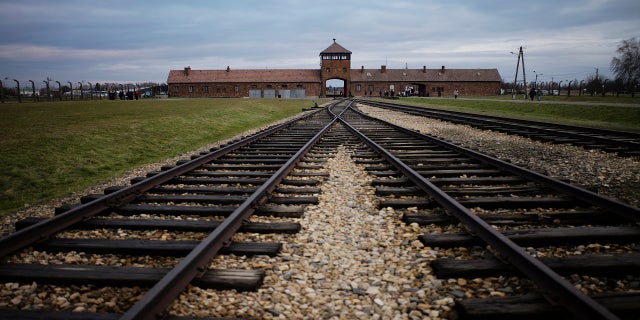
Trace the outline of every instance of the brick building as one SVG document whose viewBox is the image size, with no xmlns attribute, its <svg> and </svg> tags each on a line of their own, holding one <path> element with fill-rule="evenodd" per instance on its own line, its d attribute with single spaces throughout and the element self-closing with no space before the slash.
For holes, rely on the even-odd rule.
<svg viewBox="0 0 640 320">
<path fill-rule="evenodd" d="M 338 79 L 343 81 L 345 94 L 350 94 L 354 96 L 383 95 L 451 96 L 456 88 L 464 95 L 488 95 L 499 94 L 501 79 L 497 69 L 447 69 L 443 66 L 435 69 L 429 69 L 424 66 L 420 69 L 387 69 L 384 65 L 377 69 L 365 69 L 363 65 L 358 69 L 351 69 L 351 52 L 340 45 L 334 39 L 333 43 L 320 53 L 321 69 L 278 69 L 256 70 L 236 70 L 229 67 L 224 70 L 193 70 L 189 67 L 179 70 L 170 70 L 168 78 L 169 93 L 170 97 L 241 97 L 264 98 L 290 98 L 323 97 L 330 93 L 326 92 L 327 80 Z"/>
</svg>

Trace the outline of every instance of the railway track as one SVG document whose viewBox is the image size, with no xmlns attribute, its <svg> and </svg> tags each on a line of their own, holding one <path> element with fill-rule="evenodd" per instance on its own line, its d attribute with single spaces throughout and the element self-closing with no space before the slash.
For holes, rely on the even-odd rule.
<svg viewBox="0 0 640 320">
<path fill-rule="evenodd" d="M 414 222 L 424 225 L 465 225 L 461 232 L 425 234 L 419 238 L 426 246 L 439 248 L 489 246 L 495 257 L 488 259 L 438 259 L 431 264 L 437 275 L 443 278 L 470 278 L 523 275 L 533 281 L 539 293 L 535 298 L 528 296 L 519 298 L 462 300 L 456 304 L 462 316 L 472 319 L 495 319 L 526 315 L 532 317 L 566 317 L 572 315 L 580 319 L 601 319 L 634 318 L 638 313 L 639 294 L 622 294 L 593 298 L 586 296 L 560 275 L 593 274 L 612 278 L 639 277 L 640 254 L 636 251 L 620 255 L 594 254 L 544 259 L 537 259 L 530 253 L 548 246 L 576 246 L 596 243 L 617 244 L 637 243 L 640 233 L 637 223 L 640 219 L 640 210 L 568 184 L 417 132 L 381 122 L 350 110 L 342 116 L 350 129 L 387 160 L 367 162 L 371 174 L 380 177 L 375 182 L 378 195 L 386 197 L 380 201 L 380 207 L 412 208 L 420 213 L 406 213 L 403 218 L 408 224 Z M 563 308 L 551 308 L 559 303 Z"/>
<path fill-rule="evenodd" d="M 570 281 L 585 274 L 593 274 L 626 283 L 639 279 L 640 256 L 636 250 L 614 255 L 589 253 L 577 258 L 569 256 L 538 260 L 549 246 L 589 246 L 595 242 L 614 247 L 637 243 L 640 235 L 638 209 L 481 154 L 359 114 L 345 100 L 329 108 L 260 133 L 132 181 L 131 186 L 108 188 L 104 194 L 84 197 L 81 204 L 60 208 L 53 219 L 25 219 L 17 224 L 17 232 L 0 240 L 3 262 L 0 266 L 0 277 L 4 283 L 48 283 L 78 286 L 87 284 L 138 288 L 121 302 L 108 301 L 101 310 L 75 310 L 82 312 L 1 310 L 0 319 L 27 319 L 44 316 L 51 319 L 158 319 L 166 316 L 166 309 L 188 285 L 222 289 L 253 290 L 261 286 L 264 270 L 218 270 L 210 261 L 219 254 L 231 254 L 259 257 L 278 254 L 281 244 L 276 242 L 237 241 L 239 233 L 296 233 L 301 226 L 285 219 L 302 215 L 304 205 L 316 203 L 320 180 L 327 179 L 322 164 L 341 145 L 359 143 L 355 157 L 373 175 L 380 208 L 395 208 L 407 223 L 421 225 L 426 231 L 435 226 L 448 232 L 427 232 L 418 239 L 431 248 L 463 247 L 476 254 L 465 259 L 437 259 L 430 265 L 440 278 L 473 280 L 485 277 L 519 277 L 530 279 L 532 285 L 499 299 L 458 296 L 456 306 L 461 317 L 494 319 L 515 316 L 544 317 L 592 319 L 633 318 L 640 310 L 637 293 L 611 294 L 605 297 L 591 297 L 580 292 Z M 130 262 L 106 266 L 102 263 L 74 261 L 37 261 L 42 252 L 82 251 L 103 255 L 138 257 Z M 281 222 L 262 222 L 261 215 L 281 217 Z M 156 267 L 139 267 L 149 262 Z"/>
<path fill-rule="evenodd" d="M 0 278 L 4 283 L 24 283 L 103 286 L 148 287 L 144 292 L 134 291 L 142 297 L 124 297 L 122 301 L 108 301 L 93 311 L 81 309 L 76 312 L 1 310 L 0 319 L 29 319 L 43 317 L 50 319 L 156 319 L 162 317 L 166 309 L 189 284 L 207 288 L 254 290 L 261 284 L 265 272 L 259 270 L 216 270 L 209 267 L 211 259 L 220 254 L 256 256 L 275 256 L 281 247 L 281 243 L 243 242 L 233 240 L 238 232 L 269 233 L 296 233 L 300 224 L 290 222 L 270 223 L 255 222 L 253 217 L 264 215 L 287 217 L 300 216 L 304 205 L 316 202 L 317 185 L 324 175 L 321 165 L 325 153 L 331 153 L 331 148 L 313 149 L 336 120 L 322 109 L 309 115 L 285 123 L 163 170 L 133 181 L 130 186 L 109 188 L 104 195 L 85 196 L 80 204 L 58 209 L 54 218 L 46 219 L 30 218 L 17 223 L 16 232 L 0 240 L 1 253 Z M 63 257 L 64 263 L 37 260 L 40 252 L 81 252 L 100 255 L 114 255 L 122 257 L 116 265 L 105 265 L 102 258 L 92 264 Z M 140 261 L 150 261 L 159 268 L 139 267 Z M 123 263 L 132 256 L 139 257 L 130 263 Z M 36 257 L 35 263 L 29 263 L 30 257 Z"/>
<path fill-rule="evenodd" d="M 362 103 L 373 106 L 442 120 L 458 124 L 464 124 L 481 129 L 490 130 L 527 137 L 536 140 L 560 144 L 570 144 L 583 147 L 587 149 L 597 149 L 614 153 L 620 156 L 640 156 L 640 133 L 617 131 L 557 124 L 542 122 L 460 112 L 435 109 L 384 102 L 371 100 L 357 100 Z"/>
</svg>

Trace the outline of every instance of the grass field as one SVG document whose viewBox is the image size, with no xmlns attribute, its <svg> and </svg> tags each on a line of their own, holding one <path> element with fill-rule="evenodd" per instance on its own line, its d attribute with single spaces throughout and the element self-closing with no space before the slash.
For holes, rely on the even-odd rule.
<svg viewBox="0 0 640 320">
<path fill-rule="evenodd" d="M 466 112 L 504 116 L 573 125 L 594 127 L 615 130 L 640 132 L 640 98 L 621 98 L 609 97 L 603 98 L 599 96 L 589 99 L 585 96 L 579 97 L 573 97 L 569 100 L 564 97 L 544 97 L 544 103 L 521 99 L 512 102 L 511 96 L 492 96 L 490 97 L 472 97 L 468 99 L 418 98 L 404 98 L 394 101 L 433 108 L 438 108 Z M 627 106 L 634 103 L 635 107 Z"/>
<path fill-rule="evenodd" d="M 131 169 L 182 154 L 253 128 L 259 127 L 300 112 L 302 108 L 312 106 L 311 100 L 265 99 L 160 99 L 133 101 L 79 101 L 36 103 L 12 103 L 0 104 L 0 147 L 2 158 L 0 165 L 0 215 L 8 214 L 26 206 L 69 194 L 118 176 Z M 593 105 L 514 103 L 510 101 L 434 99 L 402 99 L 397 101 L 482 113 L 491 113 L 567 123 L 574 123 L 619 129 L 640 131 L 640 107 L 613 107 Z"/>
<path fill-rule="evenodd" d="M 640 93 L 638 93 L 632 98 L 630 94 L 626 94 L 618 96 L 612 96 L 609 92 L 604 98 L 600 95 L 577 95 L 577 92 L 573 92 L 571 96 L 567 96 L 564 90 L 561 95 L 554 95 L 556 96 L 547 95 L 541 97 L 542 101 L 567 102 L 577 102 L 600 103 L 612 104 L 619 103 L 631 103 L 640 104 Z M 513 99 L 512 95 L 508 94 L 503 95 L 483 96 L 474 96 L 470 98 L 480 99 L 487 100 L 485 99 L 511 100 Z M 516 100 L 523 100 L 523 94 L 516 95 Z M 526 99 L 529 99 L 528 95 Z"/>
<path fill-rule="evenodd" d="M 231 137 L 246 130 L 262 126 L 298 113 L 305 107 L 313 106 L 311 100 L 248 99 L 161 99 L 155 100 L 123 101 L 81 101 L 37 103 L 9 103 L 0 105 L 0 148 L 2 155 L 0 166 L 0 216 L 52 198 L 63 196 L 120 175 L 127 170 L 188 152 L 217 141 Z"/>
</svg>

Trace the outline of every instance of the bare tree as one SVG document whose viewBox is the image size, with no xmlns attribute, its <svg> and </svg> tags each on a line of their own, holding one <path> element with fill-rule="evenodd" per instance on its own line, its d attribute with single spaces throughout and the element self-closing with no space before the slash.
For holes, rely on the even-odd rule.
<svg viewBox="0 0 640 320">
<path fill-rule="evenodd" d="M 640 41 L 633 37 L 633 38 L 622 41 L 616 51 L 619 56 L 612 58 L 610 65 L 610 70 L 615 73 L 616 79 L 624 83 L 629 91 L 631 91 L 633 97 L 635 93 L 634 87 L 640 79 Z"/>
</svg>

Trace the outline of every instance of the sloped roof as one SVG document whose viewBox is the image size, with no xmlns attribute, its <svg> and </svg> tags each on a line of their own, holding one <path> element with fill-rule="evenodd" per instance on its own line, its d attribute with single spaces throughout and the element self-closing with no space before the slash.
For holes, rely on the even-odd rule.
<svg viewBox="0 0 640 320">
<path fill-rule="evenodd" d="M 426 73 L 421 69 L 386 69 L 386 72 L 381 72 L 381 69 L 351 69 L 351 82 L 357 82 L 380 81 L 410 81 L 423 82 L 428 81 L 432 82 L 439 81 L 465 81 L 469 82 L 476 81 L 502 81 L 497 69 L 445 69 L 443 72 L 442 69 L 426 69 Z"/>
<path fill-rule="evenodd" d="M 167 82 L 172 84 L 179 83 L 263 83 L 293 82 L 321 83 L 320 69 L 280 69 L 250 70 L 193 70 L 189 69 L 188 74 L 183 70 L 170 70 Z M 446 82 L 487 82 L 502 81 L 497 69 L 444 69 L 426 69 L 426 73 L 421 69 L 387 69 L 384 73 L 379 69 L 351 69 L 351 82 L 435 82 L 439 81 Z"/>
<path fill-rule="evenodd" d="M 276 69 L 254 70 L 236 70 L 230 69 L 229 71 L 225 70 L 189 70 L 188 74 L 183 70 L 171 70 L 169 73 L 167 83 L 204 83 L 209 82 L 230 83 L 263 82 L 320 82 L 320 70 L 302 69 Z"/>
<path fill-rule="evenodd" d="M 337 43 L 335 42 L 335 38 L 334 41 L 334 43 L 332 44 L 320 53 L 320 55 L 325 54 L 334 54 L 338 53 L 338 54 L 342 53 L 346 53 L 351 54 L 352 52 L 346 49 Z"/>
</svg>

